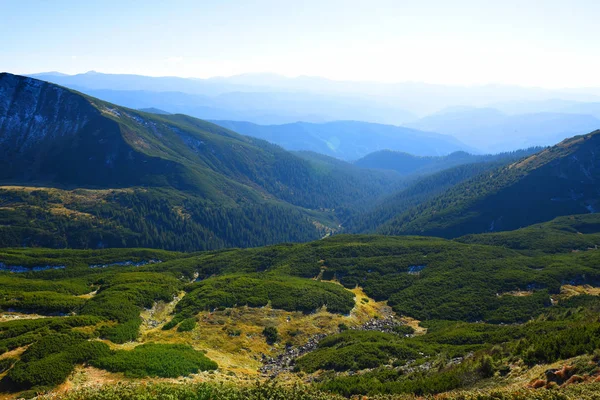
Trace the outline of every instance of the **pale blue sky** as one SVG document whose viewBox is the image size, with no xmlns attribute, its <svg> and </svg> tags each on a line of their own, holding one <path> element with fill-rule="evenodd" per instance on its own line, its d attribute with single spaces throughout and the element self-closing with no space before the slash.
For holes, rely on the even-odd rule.
<svg viewBox="0 0 600 400">
<path fill-rule="evenodd" d="M 341 80 L 364 80 L 388 82 L 414 81 L 451 84 L 474 84 L 497 83 L 549 87 L 600 87 L 600 0 L 465 0 L 443 1 L 315 0 L 293 1 L 282 0 L 142 1 L 0 0 L 0 70 L 16 73 L 29 73 L 53 70 L 72 74 L 92 70 L 109 73 L 130 73 L 158 76 L 167 75 L 191 77 L 227 76 L 241 73 L 272 72 L 288 76 L 311 75 Z"/>
</svg>

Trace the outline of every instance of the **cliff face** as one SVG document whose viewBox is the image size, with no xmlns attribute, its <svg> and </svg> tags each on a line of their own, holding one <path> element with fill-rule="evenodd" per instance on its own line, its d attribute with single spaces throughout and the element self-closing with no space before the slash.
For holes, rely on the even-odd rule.
<svg viewBox="0 0 600 400">
<path fill-rule="evenodd" d="M 170 163 L 151 158 L 137 151 L 124 139 L 120 125 L 104 115 L 87 97 L 55 85 L 30 78 L 3 73 L 0 77 L 0 178 L 7 182 L 23 183 L 28 182 L 47 184 L 57 183 L 63 186 L 117 186 L 146 183 L 148 174 L 168 172 L 173 167 Z"/>
<path fill-rule="evenodd" d="M 63 88 L 34 79 L 4 73 L 0 75 L 0 146 L 4 149 L 9 149 L 13 153 L 21 153 L 25 152 L 46 139 L 55 139 L 76 134 L 89 123 L 92 118 L 99 115 L 98 111 L 87 102 L 83 97 Z"/>
</svg>

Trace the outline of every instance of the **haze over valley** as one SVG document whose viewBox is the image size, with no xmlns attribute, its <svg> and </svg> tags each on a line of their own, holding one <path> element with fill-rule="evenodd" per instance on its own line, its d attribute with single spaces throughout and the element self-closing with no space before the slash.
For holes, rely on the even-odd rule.
<svg viewBox="0 0 600 400">
<path fill-rule="evenodd" d="M 54 73 L 30 75 L 33 77 L 59 84 L 114 103 L 137 109 L 154 109 L 171 113 L 181 113 L 208 120 L 240 121 L 268 127 L 262 128 L 228 122 L 228 127 L 236 127 L 240 133 L 267 139 L 291 150 L 319 150 L 317 141 L 324 141 L 334 156 L 338 141 L 344 142 L 333 125 L 326 129 L 328 136 L 318 135 L 310 143 L 286 145 L 281 133 L 270 137 L 268 131 L 294 129 L 294 127 L 272 127 L 302 122 L 319 124 L 349 120 L 411 128 L 425 132 L 446 134 L 463 143 L 461 149 L 482 153 L 510 151 L 533 146 L 547 146 L 572 136 L 589 132 L 600 127 L 600 89 L 562 90 L 549 90 L 511 86 L 483 86 L 466 87 L 410 83 L 386 85 L 363 82 L 347 82 L 308 77 L 289 78 L 271 74 L 250 74 L 225 78 L 193 79 L 97 73 L 93 71 L 72 76 Z M 422 150 L 385 144 L 379 147 L 366 148 L 360 153 L 349 155 L 342 153 L 336 157 L 344 159 L 360 158 L 370 151 L 387 149 L 404 150 L 421 155 L 426 153 Z M 448 155 L 448 149 L 429 146 L 429 155 Z M 370 129 L 365 126 L 361 132 L 363 137 L 371 136 Z"/>
</svg>

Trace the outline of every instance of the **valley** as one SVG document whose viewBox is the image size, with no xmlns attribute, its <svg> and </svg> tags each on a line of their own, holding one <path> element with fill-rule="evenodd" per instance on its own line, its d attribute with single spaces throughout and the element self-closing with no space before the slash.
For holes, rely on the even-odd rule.
<svg viewBox="0 0 600 400">
<path fill-rule="evenodd" d="M 0 398 L 56 399 L 163 398 L 186 399 L 330 399 L 353 398 L 522 399 L 594 399 L 600 386 L 600 252 L 600 216 L 595 212 L 598 201 L 598 130 L 552 145 L 484 155 L 464 152 L 459 141 L 404 128 L 355 122 L 296 124 L 274 127 L 243 125 L 263 139 L 235 133 L 242 123 L 220 121 L 221 126 L 181 114 L 146 112 L 111 104 L 76 91 L 31 78 L 3 73 L 0 81 Z M 427 152 L 392 151 L 391 138 L 402 150 L 424 148 Z M 286 135 L 303 146 L 271 140 Z M 342 145 L 333 150 L 330 138 L 343 136 Z M 367 131 L 369 148 L 356 141 Z"/>
<path fill-rule="evenodd" d="M 585 366 L 586 355 L 595 345 L 596 322 L 585 317 L 598 308 L 597 234 L 565 231 L 567 227 L 598 226 L 596 216 L 586 214 L 575 219 L 564 218 L 539 228 L 546 231 L 533 248 L 510 249 L 431 238 L 339 235 L 313 243 L 187 254 L 146 250 L 5 250 L 0 255 L 5 264 L 30 268 L 41 262 L 66 268 L 7 274 L 3 279 L 4 302 L 18 291 L 26 296 L 12 300 L 11 311 L 3 315 L 1 345 L 6 347 L 2 360 L 29 353 L 28 347 L 46 330 L 47 339 L 57 336 L 92 339 L 92 343 L 105 343 L 116 356 L 147 344 L 166 346 L 191 344 L 194 351 L 202 351 L 219 366 L 217 372 L 197 372 L 182 380 L 175 376 L 153 377 L 154 372 L 104 372 L 96 366 L 113 369 L 109 361 L 88 361 L 55 381 L 58 390 L 101 390 L 110 382 L 145 383 L 144 376 L 152 377 L 153 385 L 231 384 L 251 388 L 255 380 L 275 379 L 285 389 L 291 381 L 303 385 L 316 381 L 319 388 L 339 394 L 424 393 L 492 384 L 509 391 L 542 375 L 541 366 L 562 360 L 587 381 L 595 379 L 595 370 Z M 319 291 L 331 285 L 349 294 L 352 310 L 336 312 L 333 303 L 319 304 Z M 539 251 L 554 239 L 552 229 L 572 238 L 572 246 L 559 253 Z M 23 306 L 47 314 L 50 298 L 63 316 L 24 320 L 18 312 Z M 303 298 L 279 290 L 277 286 L 289 280 L 307 283 Z M 19 361 L 19 369 L 31 372 L 38 361 L 28 358 L 29 362 Z M 276 337 L 271 343 L 265 336 L 266 327 L 275 327 Z M 300 357 L 286 358 L 289 350 L 300 352 Z M 14 373 L 11 368 L 3 381 L 6 386 Z M 24 331 L 17 327 L 29 321 L 33 324 Z M 313 299 L 312 307 L 296 301 Z M 161 259 L 161 263 L 143 263 L 149 259 Z M 260 307 L 262 294 L 269 303 Z M 482 361 L 492 370 L 484 373 Z M 190 328 L 180 328 L 190 318 Z M 403 375 L 419 380 L 404 381 Z M 110 310 L 118 303 L 121 311 Z"/>
</svg>

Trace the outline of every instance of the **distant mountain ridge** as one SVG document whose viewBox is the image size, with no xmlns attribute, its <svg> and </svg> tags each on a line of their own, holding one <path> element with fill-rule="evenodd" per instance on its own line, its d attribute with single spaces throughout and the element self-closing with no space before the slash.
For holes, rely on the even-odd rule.
<svg viewBox="0 0 600 400">
<path fill-rule="evenodd" d="M 398 124 L 415 119 L 414 114 L 405 110 L 400 106 L 383 102 L 372 96 L 363 96 L 359 94 L 315 91 L 300 88 L 296 89 L 284 88 L 277 84 L 273 86 L 273 79 L 268 79 L 262 84 L 261 80 L 243 79 L 239 77 L 200 79 L 173 77 L 154 77 L 120 74 L 105 74 L 92 72 L 74 75 L 40 74 L 33 74 L 32 77 L 74 89 L 109 102 L 136 109 L 145 108 L 157 108 L 172 113 L 181 113 L 204 119 L 241 120 L 264 124 L 279 124 L 299 121 L 318 122 L 353 119 L 394 124 Z"/>
<path fill-rule="evenodd" d="M 366 168 L 388 170 L 392 170 L 404 175 L 424 173 L 431 173 L 458 165 L 472 162 L 476 162 L 478 157 L 463 151 L 458 151 L 442 156 L 418 156 L 401 151 L 381 150 L 369 154 L 362 158 L 355 161 L 354 164 L 361 167 Z"/>
<path fill-rule="evenodd" d="M 600 89 L 560 90 L 493 85 L 466 87 L 413 83 L 388 84 L 363 82 L 344 82 L 315 77 L 289 78 L 273 74 L 246 74 L 237 76 L 202 79 L 173 77 L 155 77 L 121 74 L 106 74 L 91 71 L 85 74 L 69 75 L 54 73 L 33 74 L 34 77 L 65 86 L 109 102 L 136 109 L 156 108 L 173 114 L 180 113 L 207 120 L 234 121 L 246 121 L 262 125 L 292 124 L 298 122 L 322 123 L 349 120 L 400 126 L 452 136 L 469 146 L 470 152 L 493 153 L 531 147 L 552 145 L 568 137 L 600 129 Z M 291 150 L 321 151 L 310 147 L 295 148 Z M 415 153 L 410 150 L 395 147 L 391 149 Z M 362 153 L 352 159 L 366 155 Z"/>
<path fill-rule="evenodd" d="M 291 78 L 275 74 L 263 73 L 252 73 L 226 77 L 200 78 L 154 77 L 126 74 L 107 74 L 91 71 L 87 73 L 58 77 L 54 74 L 37 74 L 31 75 L 39 80 L 49 78 L 52 82 L 66 86 L 93 89 L 163 91 L 175 91 L 213 96 L 230 92 L 269 92 L 306 93 L 342 96 L 346 97 L 353 96 L 372 99 L 381 105 L 391 105 L 396 109 L 403 109 L 418 115 L 427 115 L 450 106 L 465 104 L 476 107 L 487 107 L 494 104 L 518 101 L 537 102 L 549 99 L 560 99 L 573 102 L 600 102 L 600 88 L 554 90 L 504 85 L 482 85 L 467 87 L 410 82 L 388 83 L 339 81 L 313 76 L 300 76 Z"/>
<path fill-rule="evenodd" d="M 398 126 L 377 124 L 355 121 L 338 121 L 319 124 L 302 122 L 280 125 L 259 125 L 247 122 L 237 121 L 211 121 L 219 125 L 243 134 L 259 138 L 279 145 L 291 151 L 311 151 L 350 161 L 363 157 L 370 153 L 386 149 L 402 151 L 413 154 L 423 156 L 445 155 L 456 151 L 470 150 L 469 146 L 462 143 L 451 136 L 429 132 L 425 132 Z"/>
<path fill-rule="evenodd" d="M 365 168 L 397 171 L 400 175 L 423 174 L 430 174 L 460 165 L 482 162 L 489 162 L 522 157 L 533 153 L 542 150 L 541 146 L 540 148 L 533 148 L 504 153 L 481 155 L 471 154 L 463 151 L 459 151 L 443 156 L 417 156 L 403 152 L 384 150 L 372 153 L 354 162 L 355 165 Z"/>
<path fill-rule="evenodd" d="M 563 112 L 538 112 L 508 115 L 492 108 L 455 107 L 428 116 L 407 124 L 407 126 L 417 129 L 437 132 L 450 135 L 483 151 L 493 153 L 537 146 L 553 145 L 567 138 L 600 129 L 600 120 L 592 115 Z M 585 111 L 580 106 L 579 111 Z"/>
</svg>

